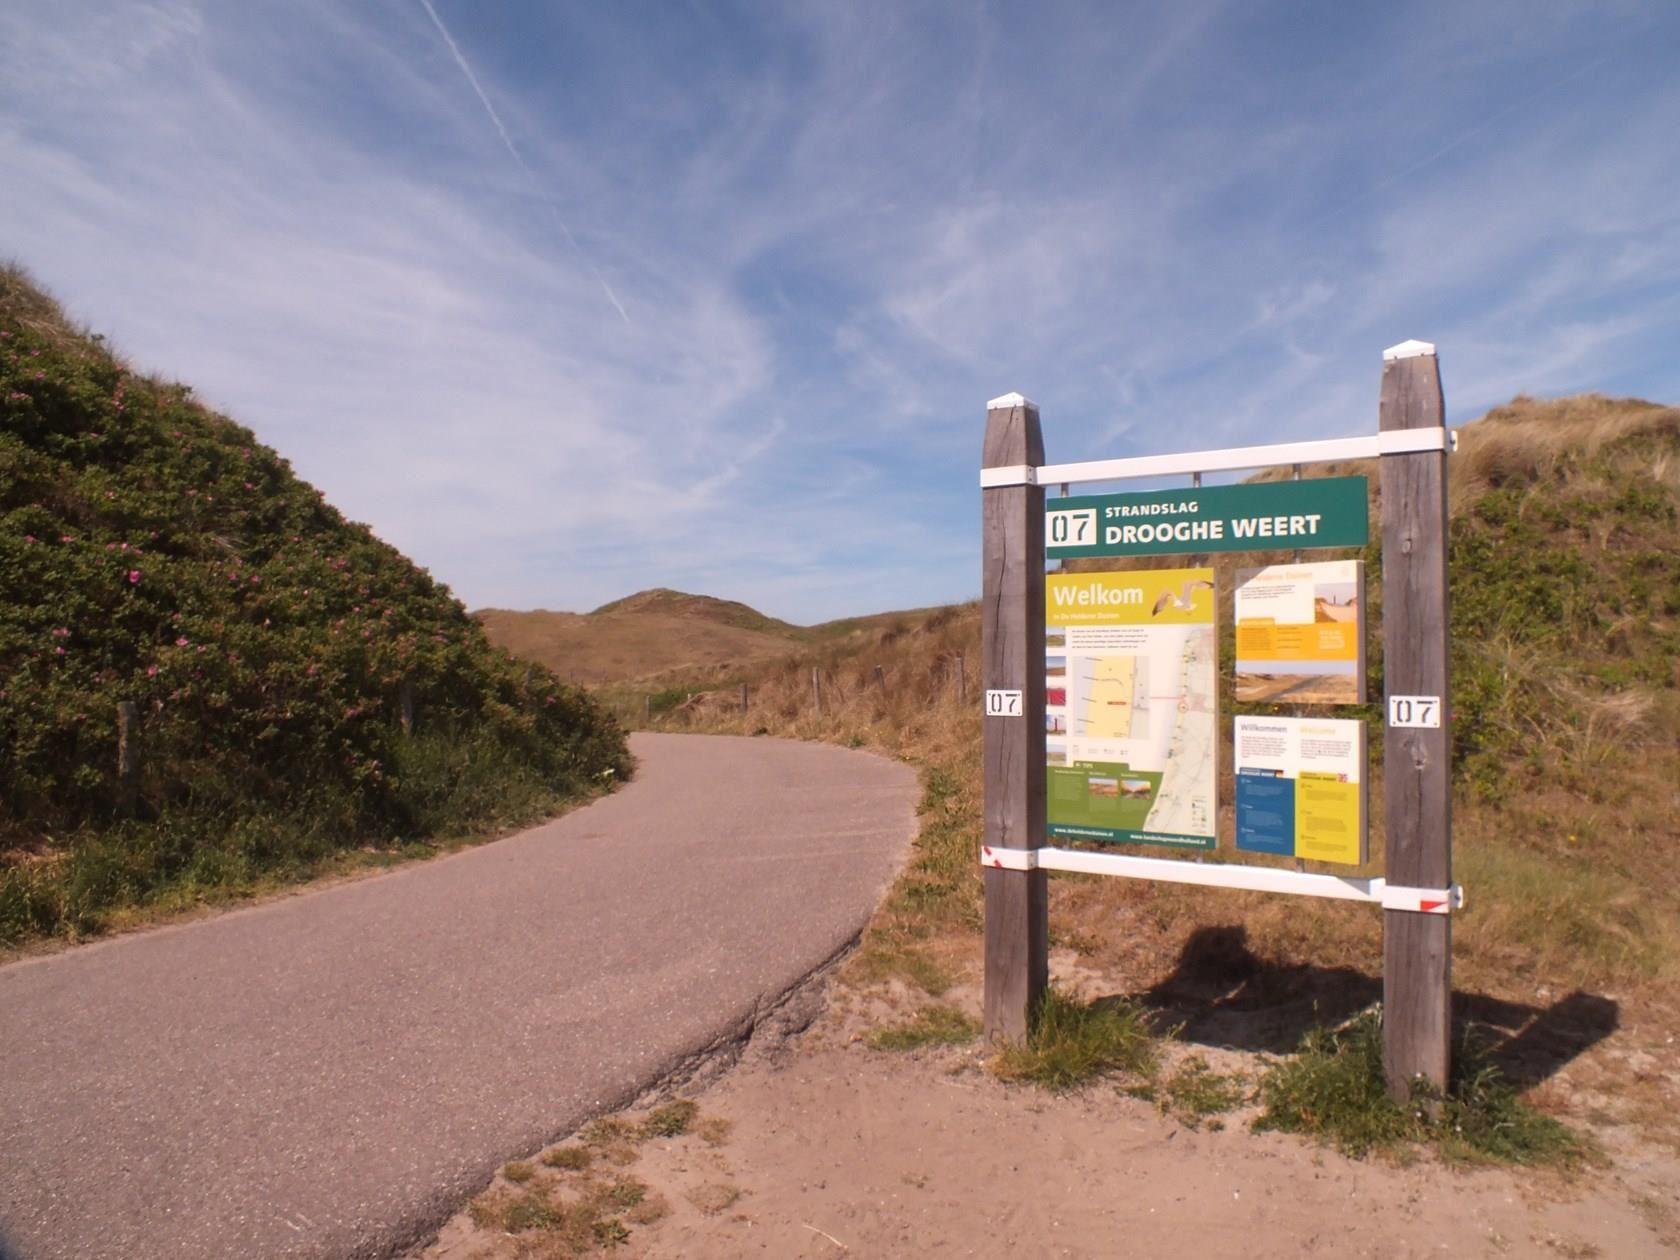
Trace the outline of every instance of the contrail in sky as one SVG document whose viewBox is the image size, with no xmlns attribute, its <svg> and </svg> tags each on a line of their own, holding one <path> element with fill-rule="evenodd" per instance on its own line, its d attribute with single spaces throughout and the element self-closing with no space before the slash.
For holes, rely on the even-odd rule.
<svg viewBox="0 0 1680 1260">
<path fill-rule="evenodd" d="M 603 275 L 587 257 L 551 200 L 543 190 L 535 174 L 519 152 L 488 96 L 430 0 L 419 0 L 485 110 L 506 150 L 547 205 L 559 229 L 598 281 L 608 299 L 627 325 L 631 324 L 629 316 Z"/>
</svg>

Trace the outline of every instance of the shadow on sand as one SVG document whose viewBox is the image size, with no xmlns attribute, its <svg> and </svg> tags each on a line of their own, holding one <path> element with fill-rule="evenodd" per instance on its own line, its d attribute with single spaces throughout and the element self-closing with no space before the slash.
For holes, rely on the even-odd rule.
<svg viewBox="0 0 1680 1260">
<path fill-rule="evenodd" d="M 1251 953 L 1243 926 L 1198 928 L 1188 939 L 1173 972 L 1139 997 L 1164 1027 L 1179 1027 L 1179 1039 L 1202 1045 L 1281 1054 L 1293 1052 L 1306 1032 L 1317 1027 L 1335 1027 L 1381 999 L 1382 981 L 1352 968 L 1270 964 Z M 1515 1086 L 1525 1090 L 1552 1076 L 1566 1064 L 1618 1030 L 1620 1008 L 1612 999 L 1578 990 L 1543 1008 L 1477 994 L 1453 993 L 1454 1031 L 1461 1037 L 1468 1033 L 1486 1046 L 1489 1057 Z"/>
</svg>

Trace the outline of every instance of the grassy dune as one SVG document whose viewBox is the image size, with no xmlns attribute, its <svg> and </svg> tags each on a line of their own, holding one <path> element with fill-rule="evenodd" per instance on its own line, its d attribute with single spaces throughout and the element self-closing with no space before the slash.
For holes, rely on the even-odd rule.
<svg viewBox="0 0 1680 1260">
<path fill-rule="evenodd" d="M 188 387 L 136 374 L 95 335 L 76 328 L 19 270 L 0 268 L 0 946 L 47 935 L 81 936 L 152 910 L 217 899 L 535 820 L 629 772 L 621 729 L 583 692 L 496 649 L 447 589 L 361 525 L 348 521 L 246 429 L 196 403 Z M 118 709 L 133 706 L 134 773 L 117 775 Z"/>
</svg>

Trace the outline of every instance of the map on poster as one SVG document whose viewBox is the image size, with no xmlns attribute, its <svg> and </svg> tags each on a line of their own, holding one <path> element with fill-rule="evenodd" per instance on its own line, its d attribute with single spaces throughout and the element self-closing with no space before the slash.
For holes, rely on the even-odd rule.
<svg viewBox="0 0 1680 1260">
<path fill-rule="evenodd" d="M 1214 572 L 1207 568 L 1048 575 L 1046 579 L 1046 729 L 1048 833 L 1051 837 L 1204 849 L 1215 848 L 1218 728 Z"/>
</svg>

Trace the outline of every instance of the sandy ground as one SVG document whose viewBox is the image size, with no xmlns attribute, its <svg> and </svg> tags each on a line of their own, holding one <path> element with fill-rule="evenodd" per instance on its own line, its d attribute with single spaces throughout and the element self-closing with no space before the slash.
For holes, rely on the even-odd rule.
<svg viewBox="0 0 1680 1260">
<path fill-rule="evenodd" d="M 804 1035 L 769 1048 L 750 1049 L 735 1068 L 706 1088 L 686 1092 L 699 1103 L 702 1134 L 646 1139 L 620 1151 L 612 1174 L 646 1183 L 646 1198 L 616 1256 L 712 1260 L 741 1257 L 1076 1257 L 1224 1255 L 1244 1257 L 1672 1257 L 1680 1254 L 1680 1160 L 1670 1151 L 1628 1146 L 1615 1132 L 1599 1134 L 1611 1156 L 1608 1168 L 1568 1174 L 1446 1167 L 1434 1158 L 1350 1160 L 1298 1137 L 1251 1132 L 1243 1111 L 1193 1129 L 1110 1082 L 1064 1097 L 995 1081 L 975 1047 L 894 1053 L 869 1049 L 855 1038 L 856 1017 L 831 1009 Z M 508 1233 L 475 1225 L 463 1211 L 421 1255 L 426 1260 L 482 1260 L 574 1254 L 539 1232 Z M 566 1197 L 568 1173 L 539 1166 L 533 1185 Z M 1253 1057 L 1203 1051 L 1221 1072 L 1255 1066 Z"/>
</svg>

